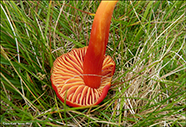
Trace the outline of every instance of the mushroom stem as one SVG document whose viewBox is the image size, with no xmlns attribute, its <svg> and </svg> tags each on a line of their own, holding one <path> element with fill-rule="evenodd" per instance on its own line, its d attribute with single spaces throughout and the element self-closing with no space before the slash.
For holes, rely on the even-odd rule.
<svg viewBox="0 0 186 127">
<path fill-rule="evenodd" d="M 84 81 L 87 86 L 94 88 L 99 88 L 101 82 L 102 68 L 103 61 L 105 56 L 106 46 L 108 42 L 109 31 L 112 14 L 116 3 L 118 2 L 116 1 L 102 1 L 99 6 L 98 8 L 94 19 L 90 37 L 89 44 L 86 54 L 84 58 L 83 69 L 84 76 Z"/>
</svg>

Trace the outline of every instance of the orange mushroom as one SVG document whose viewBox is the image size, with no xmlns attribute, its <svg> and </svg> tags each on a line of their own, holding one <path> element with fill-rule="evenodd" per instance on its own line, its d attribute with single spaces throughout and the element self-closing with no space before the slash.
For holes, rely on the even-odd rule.
<svg viewBox="0 0 186 127">
<path fill-rule="evenodd" d="M 75 107 L 80 107 L 91 106 L 99 104 L 106 96 L 111 84 L 111 80 L 115 70 L 115 63 L 109 55 L 105 56 L 106 46 L 108 42 L 110 23 L 112 15 L 115 5 L 118 1 L 102 1 L 98 8 L 94 19 L 90 37 L 89 46 L 84 48 L 74 49 L 70 52 L 62 55 L 55 60 L 53 64 L 51 79 L 52 85 L 58 97 L 62 102 L 66 102 L 67 105 Z"/>
</svg>

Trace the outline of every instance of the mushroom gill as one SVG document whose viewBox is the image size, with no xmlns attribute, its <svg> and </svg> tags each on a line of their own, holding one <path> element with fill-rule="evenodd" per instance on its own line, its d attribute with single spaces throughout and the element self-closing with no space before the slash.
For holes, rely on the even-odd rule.
<svg viewBox="0 0 186 127">
<path fill-rule="evenodd" d="M 84 57 L 86 53 L 87 49 L 87 46 L 82 48 L 77 49 L 73 49 L 71 52 L 64 54 L 57 58 L 53 64 L 52 75 L 51 77 L 52 85 L 59 98 L 61 99 L 64 103 L 66 98 L 66 104 L 67 104 L 74 107 L 87 106 L 96 105 L 100 103 L 105 97 L 110 87 L 110 83 L 112 78 L 113 72 L 114 74 L 115 63 L 110 56 L 105 56 L 104 59 L 102 68 L 101 83 L 99 88 L 92 88 L 88 86 L 85 85 L 83 77 L 83 67 Z"/>
</svg>

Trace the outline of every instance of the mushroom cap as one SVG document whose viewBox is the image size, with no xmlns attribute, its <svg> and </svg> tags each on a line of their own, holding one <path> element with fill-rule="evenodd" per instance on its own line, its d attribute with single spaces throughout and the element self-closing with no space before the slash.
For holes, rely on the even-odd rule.
<svg viewBox="0 0 186 127">
<path fill-rule="evenodd" d="M 55 60 L 53 64 L 51 79 L 52 85 L 59 99 L 64 103 L 66 102 L 67 105 L 75 107 L 87 107 L 99 104 L 106 96 L 111 84 L 112 77 L 114 73 L 115 69 L 115 63 L 109 55 L 105 56 L 103 61 L 102 70 L 102 74 L 100 75 L 90 75 L 93 76 L 101 76 L 101 83 L 99 88 L 92 88 L 88 86 L 85 85 L 83 77 L 83 67 L 84 57 L 86 53 L 87 49 L 87 46 L 82 48 L 76 49 L 74 49 L 70 52 L 62 55 Z"/>
</svg>

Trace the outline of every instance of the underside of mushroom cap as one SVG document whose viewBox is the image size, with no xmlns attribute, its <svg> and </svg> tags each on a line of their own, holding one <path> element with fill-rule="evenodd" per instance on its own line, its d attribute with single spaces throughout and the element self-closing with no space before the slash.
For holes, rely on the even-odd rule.
<svg viewBox="0 0 186 127">
<path fill-rule="evenodd" d="M 84 57 L 86 53 L 87 49 L 87 47 L 83 47 L 85 48 L 73 49 L 71 52 L 64 54 L 57 58 L 53 64 L 51 79 L 52 85 L 58 97 L 62 102 L 66 102 L 67 105 L 75 107 L 83 107 L 95 105 L 99 104 L 106 96 L 111 84 L 111 80 L 115 70 L 115 63 L 110 56 L 105 56 L 104 59 L 102 69 L 102 75 L 90 75 L 93 76 L 101 76 L 101 83 L 99 88 L 92 88 L 88 86 L 85 85 L 83 78 L 83 65 Z"/>
</svg>

